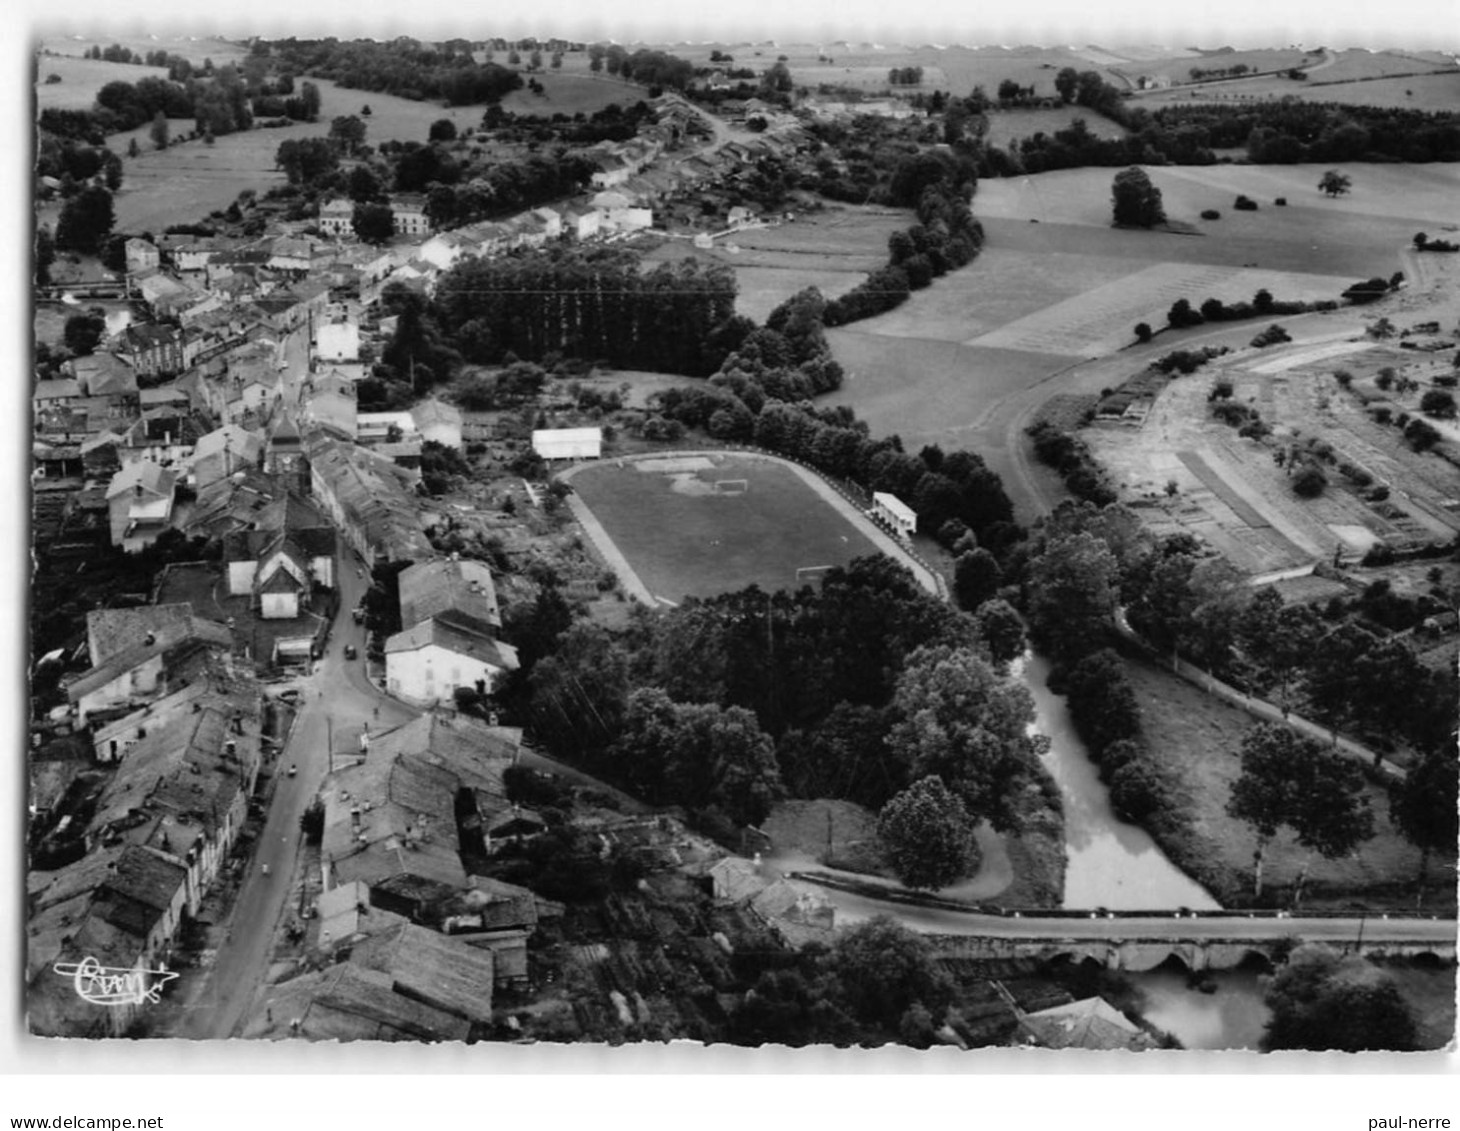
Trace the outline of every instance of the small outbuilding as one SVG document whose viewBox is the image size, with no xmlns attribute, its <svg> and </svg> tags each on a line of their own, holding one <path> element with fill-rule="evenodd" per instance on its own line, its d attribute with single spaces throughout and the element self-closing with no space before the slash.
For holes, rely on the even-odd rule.
<svg viewBox="0 0 1460 1131">
<path fill-rule="evenodd" d="M 914 510 L 890 493 L 874 492 L 871 513 L 874 518 L 890 528 L 900 537 L 907 538 L 917 530 L 917 516 Z"/>
<path fill-rule="evenodd" d="M 589 428 L 535 430 L 532 434 L 533 450 L 545 460 L 583 459 L 600 459 L 602 444 L 602 429 Z"/>
</svg>

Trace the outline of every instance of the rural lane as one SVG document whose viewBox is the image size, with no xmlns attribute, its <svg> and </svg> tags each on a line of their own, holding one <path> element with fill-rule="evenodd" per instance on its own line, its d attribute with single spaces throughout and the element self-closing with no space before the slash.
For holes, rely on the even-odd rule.
<svg viewBox="0 0 1460 1131">
<path fill-rule="evenodd" d="M 1344 736 L 1335 736 L 1329 729 L 1291 711 L 1285 715 L 1279 707 L 1265 700 L 1246 694 L 1222 681 L 1208 672 L 1180 659 L 1161 654 L 1133 629 L 1123 607 L 1117 609 L 1114 620 L 1118 633 L 1141 649 L 1149 659 L 1201 689 L 1231 703 L 1257 719 L 1282 724 L 1319 741 L 1346 758 L 1361 762 L 1383 774 L 1388 781 L 1401 785 L 1407 778 L 1407 771 L 1384 760 L 1382 753 Z"/>
</svg>

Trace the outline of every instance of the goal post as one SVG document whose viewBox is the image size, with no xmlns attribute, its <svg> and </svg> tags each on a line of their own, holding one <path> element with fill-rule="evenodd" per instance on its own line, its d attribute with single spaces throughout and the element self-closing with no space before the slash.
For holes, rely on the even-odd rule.
<svg viewBox="0 0 1460 1131">
<path fill-rule="evenodd" d="M 718 494 L 744 494 L 748 492 L 748 479 L 720 479 L 713 481 L 713 491 Z"/>
<path fill-rule="evenodd" d="M 798 586 L 811 583 L 820 584 L 827 572 L 836 567 L 830 565 L 819 565 L 815 566 L 798 567 L 795 572 L 795 578 Z"/>
</svg>

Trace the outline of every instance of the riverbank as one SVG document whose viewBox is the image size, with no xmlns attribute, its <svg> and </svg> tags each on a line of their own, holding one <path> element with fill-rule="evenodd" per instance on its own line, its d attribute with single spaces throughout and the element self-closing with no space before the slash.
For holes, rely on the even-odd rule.
<svg viewBox="0 0 1460 1131">
<path fill-rule="evenodd" d="M 1127 657 L 1124 665 L 1141 709 L 1146 740 L 1154 758 L 1175 777 L 1186 804 L 1181 816 L 1157 814 L 1145 827 L 1173 863 L 1197 880 L 1225 906 L 1253 905 L 1253 855 L 1257 836 L 1250 827 L 1226 814 L 1226 803 L 1240 770 L 1240 742 L 1254 722 L 1245 712 L 1206 693 L 1164 670 Z M 1274 838 L 1265 856 L 1263 906 L 1289 907 L 1299 877 L 1304 874 L 1302 905 L 1305 909 L 1384 912 L 1414 909 L 1421 854 L 1390 822 L 1388 793 L 1370 782 L 1364 790 L 1375 819 L 1375 835 L 1351 855 L 1331 861 L 1298 846 L 1289 832 Z M 1453 915 L 1456 905 L 1453 883 L 1446 884 L 1440 860 L 1434 859 L 1425 911 Z"/>
</svg>

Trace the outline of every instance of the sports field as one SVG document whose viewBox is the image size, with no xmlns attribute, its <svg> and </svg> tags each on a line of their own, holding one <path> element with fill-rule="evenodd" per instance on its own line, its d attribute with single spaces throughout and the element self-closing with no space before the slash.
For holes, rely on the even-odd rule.
<svg viewBox="0 0 1460 1131">
<path fill-rule="evenodd" d="M 798 569 L 846 564 L 854 558 L 880 552 L 870 536 L 819 495 L 793 468 L 776 461 L 725 454 L 710 454 L 630 461 L 606 461 L 574 471 L 571 485 L 653 599 L 676 605 L 689 596 L 707 597 L 756 585 L 768 591 L 796 588 L 813 580 L 797 576 Z"/>
</svg>

